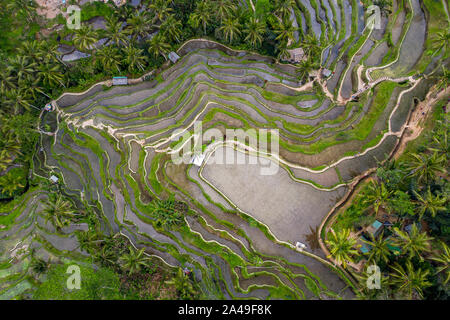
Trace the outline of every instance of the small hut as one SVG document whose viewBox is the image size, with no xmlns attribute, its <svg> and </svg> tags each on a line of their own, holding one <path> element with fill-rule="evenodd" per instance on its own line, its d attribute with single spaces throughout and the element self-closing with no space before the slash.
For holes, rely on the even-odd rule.
<svg viewBox="0 0 450 320">
<path fill-rule="evenodd" d="M 180 57 L 177 53 L 173 52 L 170 52 L 168 55 L 169 60 L 173 63 L 175 64 L 180 58 Z"/>
<path fill-rule="evenodd" d="M 113 77 L 112 82 L 112 83 L 114 86 L 119 85 L 126 85 L 128 84 L 128 80 L 127 77 L 123 76 L 119 76 L 121 77 Z"/>
</svg>

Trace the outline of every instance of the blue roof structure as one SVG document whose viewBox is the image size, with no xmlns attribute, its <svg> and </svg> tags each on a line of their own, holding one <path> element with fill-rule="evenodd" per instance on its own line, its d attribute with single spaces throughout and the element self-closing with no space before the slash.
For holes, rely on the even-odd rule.
<svg viewBox="0 0 450 320">
<path fill-rule="evenodd" d="M 127 77 L 121 76 L 117 76 L 119 77 L 113 77 L 112 82 L 113 80 L 113 85 L 126 85 L 128 84 L 128 80 Z"/>
</svg>

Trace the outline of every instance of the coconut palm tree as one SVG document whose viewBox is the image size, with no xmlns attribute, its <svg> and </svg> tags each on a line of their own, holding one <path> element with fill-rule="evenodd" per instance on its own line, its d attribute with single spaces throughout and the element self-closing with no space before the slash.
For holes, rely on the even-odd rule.
<svg viewBox="0 0 450 320">
<path fill-rule="evenodd" d="M 116 264 L 117 262 L 116 256 L 113 250 L 110 248 L 106 246 L 103 246 L 101 249 L 96 251 L 95 254 L 96 258 L 99 259 L 104 266 L 112 266 Z"/>
<path fill-rule="evenodd" d="M 388 191 L 383 182 L 378 182 L 378 180 L 372 180 L 367 187 L 366 191 L 359 196 L 362 197 L 361 203 L 367 207 L 373 208 L 377 215 L 380 207 L 385 208 L 392 194 L 392 191 Z"/>
<path fill-rule="evenodd" d="M 437 89 L 440 90 L 445 89 L 449 86 L 450 82 L 450 71 L 444 66 L 442 66 L 442 74 L 436 77 L 438 80 Z"/>
<path fill-rule="evenodd" d="M 406 164 L 406 169 L 410 172 L 408 176 L 416 177 L 418 182 L 418 183 L 422 183 L 427 184 L 435 179 L 437 172 L 446 173 L 445 164 L 445 156 L 443 155 L 439 156 L 435 151 L 432 155 L 411 153 L 409 158 Z"/>
<path fill-rule="evenodd" d="M 96 57 L 106 71 L 110 72 L 114 72 L 116 69 L 119 73 L 120 72 L 120 68 L 122 57 L 118 49 L 112 46 L 105 46 L 96 52 Z"/>
<path fill-rule="evenodd" d="M 306 59 L 308 60 L 302 60 L 298 65 L 299 69 L 299 73 L 298 76 L 301 81 L 306 81 L 309 77 L 309 75 L 313 69 L 313 64 L 310 59 Z"/>
<path fill-rule="evenodd" d="M 167 16 L 173 12 L 173 9 L 169 7 L 169 0 L 156 0 L 150 4 L 149 7 L 154 13 L 155 11 L 155 17 L 154 22 L 160 21 L 160 22 L 164 21 Z"/>
<path fill-rule="evenodd" d="M 321 52 L 321 49 L 320 44 L 318 40 L 313 33 L 313 35 L 308 34 L 302 41 L 302 46 L 306 55 L 307 55 L 309 59 L 314 60 L 315 60 L 315 57 L 319 56 Z"/>
<path fill-rule="evenodd" d="M 17 80 L 18 81 L 29 78 L 32 78 L 34 73 L 36 70 L 37 64 L 30 61 L 32 60 L 27 57 L 18 55 L 8 59 L 8 64 L 7 68 Z"/>
<path fill-rule="evenodd" d="M 115 16 L 111 16 L 107 18 L 106 19 L 106 26 L 105 35 L 109 40 L 111 42 L 119 47 L 123 45 L 123 46 L 127 45 L 128 41 L 128 40 L 126 32 L 122 29 L 122 22 L 120 22 Z"/>
<path fill-rule="evenodd" d="M 26 18 L 29 23 L 33 22 L 36 17 L 36 8 L 38 7 L 35 1 L 33 0 L 15 0 L 9 2 L 6 7 L 9 10 L 11 10 L 17 14 L 20 13 L 26 17 Z"/>
<path fill-rule="evenodd" d="M 282 20 L 286 19 L 290 19 L 289 18 L 291 14 L 291 10 L 296 4 L 294 0 L 277 0 L 275 4 L 275 9 L 274 13 Z"/>
<path fill-rule="evenodd" d="M 132 72 L 138 68 L 142 71 L 146 70 L 145 69 L 146 62 L 147 58 L 144 54 L 144 50 L 142 49 L 136 48 L 130 45 L 123 49 L 123 52 L 125 56 L 125 61 L 128 66 L 128 71 Z"/>
<path fill-rule="evenodd" d="M 65 226 L 69 224 L 71 219 L 77 216 L 73 207 L 70 201 L 66 200 L 60 193 L 56 196 L 50 196 L 44 203 L 44 208 L 42 212 L 46 218 L 46 222 L 50 220 L 57 230 L 59 230 Z"/>
<path fill-rule="evenodd" d="M 241 34 L 241 31 L 238 29 L 241 27 L 239 22 L 238 19 L 228 18 L 223 22 L 223 24 L 219 29 L 219 31 L 223 33 L 225 40 L 229 42 L 230 43 L 232 43 L 235 38 Z"/>
<path fill-rule="evenodd" d="M 60 68 L 59 65 L 41 64 L 40 64 L 37 69 L 37 75 L 40 80 L 45 84 L 43 85 L 48 85 L 50 88 L 59 84 L 65 87 L 64 83 L 62 82 L 64 78 L 63 74 L 60 72 Z"/>
<path fill-rule="evenodd" d="M 127 30 L 130 35 L 132 35 L 132 40 L 136 40 L 139 38 L 144 38 L 149 34 L 153 24 L 152 25 L 152 20 L 144 10 L 143 12 L 139 12 L 134 15 L 127 20 Z"/>
<path fill-rule="evenodd" d="M 292 23 L 293 22 L 288 19 L 283 19 L 278 25 L 277 30 L 276 28 L 275 33 L 279 35 L 275 38 L 281 42 L 284 42 L 289 43 L 289 42 L 294 40 L 294 33 L 296 30 Z"/>
<path fill-rule="evenodd" d="M 8 107 L 12 110 L 14 114 L 19 114 L 22 110 L 26 110 L 30 111 L 32 107 L 38 110 L 40 109 L 32 104 L 32 100 L 30 94 L 24 89 L 14 89 L 6 92 L 5 97 L 4 105 Z"/>
<path fill-rule="evenodd" d="M 382 15 L 385 14 L 386 16 L 390 14 L 392 12 L 390 8 L 392 7 L 392 0 L 374 0 L 373 4 L 376 6 L 378 6 Z"/>
<path fill-rule="evenodd" d="M 383 300 L 388 299 L 389 295 L 389 286 L 388 277 L 381 274 L 380 277 L 380 288 L 376 290 L 368 288 L 368 283 L 371 283 L 373 275 L 373 273 L 368 273 L 367 269 L 359 273 L 355 273 L 354 275 L 358 281 L 359 285 L 359 289 L 356 293 L 359 300 Z"/>
<path fill-rule="evenodd" d="M 12 197 L 16 191 L 20 190 L 25 187 L 24 186 L 21 182 L 21 177 L 15 176 L 8 174 L 7 174 L 0 177 L 0 185 L 1 193 L 2 193 L 10 197 Z"/>
<path fill-rule="evenodd" d="M 38 258 L 33 258 L 30 265 L 31 268 L 35 274 L 39 275 L 46 272 L 47 271 L 50 264 L 50 263 L 42 259 Z"/>
<path fill-rule="evenodd" d="M 405 292 L 410 299 L 412 299 L 413 293 L 415 290 L 419 296 L 423 298 L 423 289 L 432 285 L 427 279 L 429 275 L 429 270 L 423 270 L 419 268 L 416 272 L 414 269 L 412 263 L 408 260 L 406 263 L 406 271 L 400 264 L 396 263 L 392 268 L 394 272 L 390 273 L 391 279 L 391 283 L 398 288 L 398 291 Z"/>
<path fill-rule="evenodd" d="M 400 246 L 403 250 L 403 252 L 408 253 L 410 258 L 417 256 L 423 261 L 422 252 L 430 252 L 430 242 L 433 238 L 428 236 L 425 232 L 420 233 L 418 228 L 416 224 L 413 224 L 410 233 L 408 233 L 397 228 L 394 228 L 394 231 L 398 237 L 394 241 L 395 245 Z"/>
<path fill-rule="evenodd" d="M 445 29 L 447 30 L 442 30 L 437 32 L 431 37 L 432 41 L 432 46 L 434 50 L 433 55 L 435 55 L 442 51 L 442 50 L 446 51 L 449 49 L 450 43 L 450 28 Z"/>
<path fill-rule="evenodd" d="M 442 250 L 439 254 L 433 256 L 431 259 L 439 263 L 440 263 L 440 265 L 437 269 L 436 273 L 445 273 L 444 285 L 445 285 L 449 282 L 450 278 L 450 248 L 444 242 L 440 242 Z"/>
<path fill-rule="evenodd" d="M 120 261 L 127 271 L 128 270 L 129 275 L 134 274 L 132 273 L 138 272 L 144 267 L 148 265 L 148 261 L 149 259 L 144 254 L 145 248 L 143 248 L 139 250 L 134 250 L 130 245 L 129 249 L 129 253 L 124 254 L 120 257 Z"/>
<path fill-rule="evenodd" d="M 235 7 L 231 1 L 229 0 L 217 0 L 213 3 L 214 9 L 215 7 L 216 16 L 219 20 L 221 24 L 222 24 L 225 19 L 229 17 L 235 9 Z"/>
<path fill-rule="evenodd" d="M 203 1 L 198 2 L 196 7 L 194 11 L 190 16 L 189 21 L 190 19 L 190 22 L 194 28 L 198 28 L 200 26 L 204 27 L 203 28 L 203 32 L 206 36 L 206 30 L 207 26 L 212 20 L 213 15 L 212 14 L 212 8 L 210 2 L 206 0 L 201 0 Z"/>
<path fill-rule="evenodd" d="M 439 211 L 446 211 L 445 203 L 447 202 L 447 197 L 436 195 L 435 197 L 431 192 L 430 187 L 428 187 L 427 191 L 423 196 L 414 190 L 414 193 L 418 201 L 417 211 L 419 215 L 419 219 L 422 219 L 425 213 L 430 213 L 433 219 Z"/>
<path fill-rule="evenodd" d="M 196 295 L 197 293 L 191 281 L 187 275 L 185 274 L 181 268 L 179 268 L 177 272 L 177 275 L 170 280 L 166 281 L 166 284 L 173 285 L 174 285 L 176 289 L 180 299 L 186 300 L 193 299 Z"/>
<path fill-rule="evenodd" d="M 436 122 L 436 126 L 430 137 L 432 141 L 431 145 L 428 145 L 426 148 L 432 152 L 436 152 L 440 156 L 444 156 L 444 160 L 450 152 L 450 146 L 448 138 L 448 134 L 450 127 L 449 121 L 444 121 L 438 120 Z"/>
<path fill-rule="evenodd" d="M 12 71 L 5 68 L 3 69 L 4 68 L 0 69 L 0 94 L 4 94 L 8 91 L 14 89 L 16 89 L 17 85 L 15 84 L 17 83 L 15 78 L 12 74 Z"/>
<path fill-rule="evenodd" d="M 10 157 L 6 150 L 1 150 L 0 153 L 0 171 L 6 170 L 12 163 L 14 160 L 14 159 Z"/>
<path fill-rule="evenodd" d="M 257 48 L 257 47 L 261 46 L 266 30 L 266 26 L 264 22 L 260 22 L 256 17 L 250 17 L 245 29 L 244 30 L 245 35 L 246 33 L 245 42 L 249 42 L 253 48 Z"/>
<path fill-rule="evenodd" d="M 383 233 L 376 238 L 372 235 L 371 236 L 371 241 L 361 240 L 365 243 L 368 244 L 371 248 L 371 250 L 367 253 L 368 257 L 368 261 L 373 262 L 375 263 L 379 261 L 383 261 L 387 263 L 391 254 L 390 249 L 389 251 L 388 243 L 383 237 Z"/>
<path fill-rule="evenodd" d="M 17 53 L 21 56 L 27 57 L 31 59 L 33 62 L 38 63 L 42 61 L 43 57 L 43 52 L 41 48 L 42 44 L 42 43 L 37 40 L 31 40 L 29 41 L 24 41 L 21 46 L 17 49 Z"/>
<path fill-rule="evenodd" d="M 1 151 L 6 153 L 8 157 L 13 158 L 17 157 L 17 156 L 21 155 L 20 146 L 20 142 L 17 137 L 14 133 L 14 129 L 9 126 L 2 123 L 1 122 L 2 126 L 1 129 L 2 139 L 0 139 L 0 149 Z"/>
<path fill-rule="evenodd" d="M 81 51 L 90 51 L 95 43 L 97 42 L 97 32 L 94 30 L 88 25 L 82 25 L 80 29 L 76 30 L 73 39 L 73 43 L 76 48 Z"/>
<path fill-rule="evenodd" d="M 167 56 L 165 55 L 169 52 L 170 48 L 170 45 L 166 42 L 166 38 L 163 36 L 159 34 L 157 34 L 150 40 L 148 42 L 149 45 L 148 52 L 156 58 L 158 58 L 160 55 L 164 57 L 165 60 L 167 60 Z"/>
<path fill-rule="evenodd" d="M 160 26 L 160 30 L 163 36 L 167 39 L 171 41 L 181 42 L 180 41 L 182 33 L 182 26 L 183 28 L 181 21 L 175 18 L 175 15 L 171 14 L 167 16 L 167 17 Z"/>
<path fill-rule="evenodd" d="M 357 249 L 354 248 L 357 247 L 357 243 L 355 239 L 350 236 L 350 229 L 344 229 L 337 232 L 331 231 L 328 238 L 325 242 L 330 248 L 331 256 L 327 257 L 329 258 L 332 256 L 335 260 L 335 264 L 342 265 L 345 269 L 348 262 L 353 262 L 352 255 L 357 255 L 358 253 Z"/>
<path fill-rule="evenodd" d="M 280 60 L 285 60 L 289 59 L 290 55 L 288 50 L 287 47 L 287 43 L 284 41 L 277 46 L 277 53 L 278 51 L 277 58 Z"/>
</svg>

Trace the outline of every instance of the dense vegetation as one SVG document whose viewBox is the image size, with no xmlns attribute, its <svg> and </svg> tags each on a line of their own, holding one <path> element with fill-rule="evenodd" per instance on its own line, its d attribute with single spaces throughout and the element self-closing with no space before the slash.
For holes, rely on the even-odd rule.
<svg viewBox="0 0 450 320">
<path fill-rule="evenodd" d="M 397 161 L 393 160 L 380 164 L 374 176 L 362 186 L 349 207 L 339 214 L 333 226 L 335 234 L 330 234 L 327 241 L 337 262 L 347 266 L 347 262 L 358 262 L 362 259 L 368 259 L 367 266 L 374 263 L 379 266 L 383 275 L 381 291 L 367 289 L 366 282 L 369 275 L 365 271 L 356 275 L 361 281 L 361 297 L 374 299 L 405 298 L 448 299 L 450 293 L 448 283 L 450 279 L 450 260 L 448 244 L 450 240 L 450 204 L 449 200 L 450 185 L 448 180 L 449 126 L 449 116 L 443 111 L 446 100 L 436 106 L 434 117 L 428 121 L 428 127 L 433 126 L 432 130 L 425 132 L 422 137 L 415 141 Z M 365 233 L 363 228 L 373 223 L 376 219 L 389 221 L 381 235 L 374 237 Z M 366 237 L 363 241 L 371 249 L 365 255 L 357 250 L 360 246 L 354 236 L 350 237 L 351 230 L 354 234 L 359 231 Z"/>
</svg>

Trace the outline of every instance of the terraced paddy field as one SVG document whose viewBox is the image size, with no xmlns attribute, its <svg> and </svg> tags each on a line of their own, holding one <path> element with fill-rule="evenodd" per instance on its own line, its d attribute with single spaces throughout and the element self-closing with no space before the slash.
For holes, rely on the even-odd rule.
<svg viewBox="0 0 450 320">
<path fill-rule="evenodd" d="M 99 84 L 82 93 L 66 93 L 55 101 L 57 111 L 41 114 L 40 127 L 50 126 L 52 134 L 42 134 L 34 159 L 33 176 L 45 178 L 55 174 L 63 183 L 63 190 L 80 208 L 88 207 L 95 211 L 106 234 L 123 234 L 137 248 L 144 248 L 147 255 L 157 257 L 170 268 L 179 266 L 192 268 L 207 298 L 313 299 L 354 298 L 354 282 L 347 273 L 329 262 L 323 250 L 309 242 L 311 230 L 320 229 L 328 214 L 349 192 L 362 175 L 392 153 L 404 131 L 415 100 L 423 100 L 434 80 L 413 76 L 418 73 L 430 73 L 436 71 L 438 60 L 423 56 L 427 31 L 427 3 L 417 0 L 395 1 L 393 13 L 383 19 L 382 30 L 370 30 L 364 27 L 364 13 L 358 1 L 298 1 L 294 13 L 305 34 L 314 33 L 322 42 L 322 66 L 335 71 L 329 79 L 318 78 L 303 87 L 299 82 L 299 67 L 277 63 L 274 59 L 253 53 L 233 50 L 215 42 L 202 39 L 188 41 L 179 48 L 180 60 L 149 80 L 134 85 L 110 87 L 105 83 Z M 9 299 L 34 290 L 28 278 L 28 257 L 10 260 L 15 247 L 34 248 L 39 257 L 61 256 L 78 261 L 87 261 L 87 255 L 79 246 L 75 230 L 87 230 L 87 224 L 73 225 L 58 232 L 39 214 L 47 194 L 31 189 L 5 216 L 15 218 L 1 231 L 0 298 Z M 227 139 L 226 129 L 272 129 L 279 141 L 279 152 L 270 148 L 264 152 L 249 149 L 245 142 Z M 181 225 L 171 228 L 161 228 L 154 213 L 155 201 L 172 198 L 187 205 Z M 187 132 L 201 144 L 206 159 L 200 165 L 175 163 L 171 156 L 179 148 L 178 141 Z M 218 164 L 207 160 L 220 151 L 243 157 L 245 164 Z M 201 123 L 203 131 L 214 128 L 220 131 L 220 137 L 193 136 L 195 123 Z M 279 169 L 272 175 L 261 175 L 261 168 L 272 163 Z M 297 240 L 308 246 L 302 252 L 295 248 Z M 398 48 L 387 46 L 388 36 Z M 189 160 L 193 154 L 190 149 L 185 155 Z"/>
</svg>

